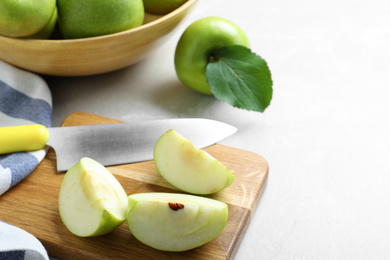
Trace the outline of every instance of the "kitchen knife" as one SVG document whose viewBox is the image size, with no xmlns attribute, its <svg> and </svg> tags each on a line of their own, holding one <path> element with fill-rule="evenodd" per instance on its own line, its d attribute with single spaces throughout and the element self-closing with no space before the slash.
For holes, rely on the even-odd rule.
<svg viewBox="0 0 390 260">
<path fill-rule="evenodd" d="M 154 147 L 160 136 L 170 129 L 173 129 L 193 143 L 199 149 L 212 145 L 233 134 L 237 131 L 237 128 L 225 123 L 209 119 L 187 118 L 180 119 L 168 119 L 144 121 L 78 126 L 59 127 L 47 128 L 42 125 L 12 126 L 6 127 L 0 127 L 0 154 L 27 151 L 32 151 L 42 149 L 47 145 L 52 147 L 56 153 L 58 171 L 66 171 L 78 162 L 83 157 L 90 157 L 106 166 L 122 164 L 143 161 L 152 160 Z"/>
</svg>

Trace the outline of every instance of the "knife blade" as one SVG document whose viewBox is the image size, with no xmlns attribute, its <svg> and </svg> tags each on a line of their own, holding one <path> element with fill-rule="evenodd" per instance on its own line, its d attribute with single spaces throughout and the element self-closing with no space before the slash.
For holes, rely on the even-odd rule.
<svg viewBox="0 0 390 260">
<path fill-rule="evenodd" d="M 90 157 L 106 166 L 151 160 L 153 159 L 153 155 L 154 147 L 158 139 L 167 131 L 171 129 L 175 130 L 194 144 L 197 148 L 201 149 L 216 143 L 235 133 L 237 128 L 228 124 L 216 120 L 197 118 L 181 118 L 179 119 L 166 119 L 93 125 L 58 127 L 47 128 L 41 125 L 16 126 L 4 127 L 0 127 L 0 154 L 16 152 L 39 150 L 43 148 L 47 145 L 53 148 L 56 154 L 57 160 L 57 169 L 59 172 L 66 171 L 78 162 L 83 157 Z"/>
</svg>

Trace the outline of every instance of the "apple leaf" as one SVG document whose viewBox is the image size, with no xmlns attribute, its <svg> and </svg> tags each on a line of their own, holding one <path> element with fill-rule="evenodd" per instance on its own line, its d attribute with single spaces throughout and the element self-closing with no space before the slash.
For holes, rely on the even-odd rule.
<svg viewBox="0 0 390 260">
<path fill-rule="evenodd" d="M 272 85 L 273 84 L 270 71 L 266 61 L 246 47 L 237 45 L 229 45 L 219 49 L 214 53 L 207 66 L 206 71 L 206 78 L 212 92 L 217 99 L 226 102 L 235 107 L 254 111 L 263 112 L 269 105 L 271 101 L 273 92 Z"/>
</svg>

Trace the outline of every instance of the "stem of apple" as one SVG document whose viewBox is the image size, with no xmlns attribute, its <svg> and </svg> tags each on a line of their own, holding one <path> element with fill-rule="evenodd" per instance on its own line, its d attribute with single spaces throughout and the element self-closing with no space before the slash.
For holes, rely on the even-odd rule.
<svg viewBox="0 0 390 260">
<path fill-rule="evenodd" d="M 217 59 L 213 56 L 210 56 L 209 61 L 210 62 L 215 62 L 216 60 Z"/>
</svg>

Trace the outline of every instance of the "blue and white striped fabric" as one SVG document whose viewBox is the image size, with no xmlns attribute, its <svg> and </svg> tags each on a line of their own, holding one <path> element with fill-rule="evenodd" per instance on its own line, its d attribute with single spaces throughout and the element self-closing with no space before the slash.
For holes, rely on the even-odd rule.
<svg viewBox="0 0 390 260">
<path fill-rule="evenodd" d="M 33 236 L 29 233 L 21 229 L 1 221 L 0 222 L 0 260 L 17 260 L 21 259 L 32 260 L 36 260 L 49 259 L 46 251 L 42 244 Z"/>
<path fill-rule="evenodd" d="M 31 124 L 39 123 L 49 127 L 51 126 L 52 101 L 50 91 L 45 81 L 39 76 L 29 72 L 18 69 L 10 65 L 0 61 L 0 127 Z M 1 211 L 0 213 L 0 260 L 5 259 L 49 259 L 46 251 L 40 242 L 30 234 L 16 227 L 1 221 Z M 33 171 L 38 164 L 42 161 L 46 154 L 47 150 L 43 149 L 35 152 L 25 152 L 0 155 L 0 196 L 17 184 Z"/>
</svg>

